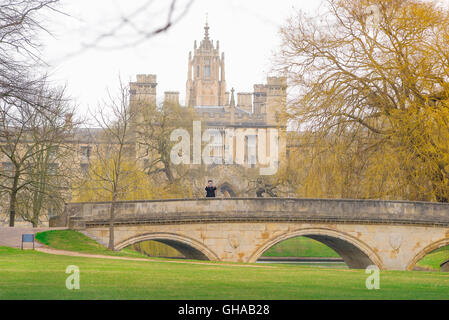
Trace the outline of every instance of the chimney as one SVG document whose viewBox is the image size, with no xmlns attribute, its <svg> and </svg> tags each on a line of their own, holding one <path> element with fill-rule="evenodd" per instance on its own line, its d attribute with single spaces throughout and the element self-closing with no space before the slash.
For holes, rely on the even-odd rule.
<svg viewBox="0 0 449 320">
<path fill-rule="evenodd" d="M 165 103 L 169 103 L 175 105 L 179 105 L 179 92 L 175 91 L 177 92 L 172 91 L 168 91 L 163 94 L 165 94 L 164 101 Z"/>
</svg>

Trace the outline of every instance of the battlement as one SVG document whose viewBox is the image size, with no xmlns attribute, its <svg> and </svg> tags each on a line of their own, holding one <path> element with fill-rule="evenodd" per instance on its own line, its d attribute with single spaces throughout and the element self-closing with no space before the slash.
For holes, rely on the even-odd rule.
<svg viewBox="0 0 449 320">
<path fill-rule="evenodd" d="M 266 85 L 264 84 L 254 84 L 254 92 L 260 92 L 265 91 L 266 87 Z"/>
<path fill-rule="evenodd" d="M 151 74 L 140 74 L 136 76 L 137 81 L 135 82 L 140 83 L 157 83 L 157 75 Z"/>
<path fill-rule="evenodd" d="M 164 102 L 169 103 L 171 103 L 179 105 L 179 97 L 180 93 L 177 91 L 167 91 L 165 92 L 164 93 Z"/>
<path fill-rule="evenodd" d="M 136 76 L 136 82 L 130 82 L 130 101 L 135 103 L 138 101 L 154 104 L 156 103 L 156 97 L 157 77 L 156 75 L 148 74 L 149 75 L 144 74 L 140 74 Z"/>
<path fill-rule="evenodd" d="M 235 111 L 228 108 L 222 107 L 197 107 L 195 110 L 202 120 L 208 123 L 218 123 L 236 125 L 257 125 L 257 126 L 265 124 L 265 114 L 260 114 L 244 112 L 238 110 L 243 108 L 239 108 Z"/>
<path fill-rule="evenodd" d="M 285 77 L 267 77 L 267 85 L 270 86 L 277 86 L 286 87 L 287 85 L 287 78 Z"/>
<path fill-rule="evenodd" d="M 252 93 L 248 93 L 242 92 L 244 93 L 237 93 L 237 106 L 243 110 L 249 113 L 252 113 L 252 107 L 253 103 L 252 102 L 252 98 L 253 94 Z"/>
</svg>

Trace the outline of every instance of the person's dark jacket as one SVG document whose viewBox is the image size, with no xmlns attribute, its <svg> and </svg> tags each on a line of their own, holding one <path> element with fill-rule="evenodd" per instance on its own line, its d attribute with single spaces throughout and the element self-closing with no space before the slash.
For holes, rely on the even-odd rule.
<svg viewBox="0 0 449 320">
<path fill-rule="evenodd" d="M 209 187 L 208 185 L 205 189 L 207 193 L 206 196 L 206 197 L 210 197 L 214 198 L 215 196 L 215 190 L 218 188 L 214 187 Z"/>
</svg>

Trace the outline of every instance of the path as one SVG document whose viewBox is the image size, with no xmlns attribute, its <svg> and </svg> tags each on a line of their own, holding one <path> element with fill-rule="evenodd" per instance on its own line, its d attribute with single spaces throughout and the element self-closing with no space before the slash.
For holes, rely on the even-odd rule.
<svg viewBox="0 0 449 320">
<path fill-rule="evenodd" d="M 270 266 L 241 265 L 217 263 L 197 262 L 162 260 L 139 258 L 134 258 L 114 256 L 87 254 L 76 252 L 52 249 L 36 241 L 35 242 L 35 247 L 36 251 L 50 254 L 81 257 L 120 260 L 137 261 L 156 262 L 171 263 L 194 264 L 216 266 L 248 267 L 261 268 L 273 268 Z M 53 228 L 43 227 L 39 228 L 25 227 L 0 227 L 0 246 L 4 246 L 16 248 L 21 248 L 21 240 L 22 234 L 34 234 L 45 231 L 54 230 L 63 230 L 68 228 Z M 24 246 L 25 249 L 33 247 L 31 243 L 25 243 Z"/>
<path fill-rule="evenodd" d="M 183 261 L 163 260 L 159 260 L 147 258 L 133 258 L 116 256 L 112 256 L 92 254 L 86 254 L 77 252 L 60 250 L 53 249 L 46 247 L 41 246 L 35 250 L 43 253 L 59 255 L 80 257 L 93 258 L 109 259 L 116 260 L 139 261 L 152 262 L 171 263 L 188 264 L 193 264 L 213 266 L 224 266 L 239 267 L 262 268 L 274 268 L 269 266 L 262 266 L 242 264 L 237 264 L 215 263 L 199 262 Z"/>
<path fill-rule="evenodd" d="M 4 246 L 16 248 L 21 248 L 21 240 L 22 234 L 35 234 L 39 232 L 51 230 L 61 230 L 67 228 L 52 228 L 44 227 L 40 228 L 24 227 L 0 227 L 0 246 Z M 35 247 L 38 248 L 45 246 L 39 243 L 39 242 L 35 241 Z M 26 248 L 32 247 L 32 243 L 25 243 L 24 246 Z"/>
</svg>

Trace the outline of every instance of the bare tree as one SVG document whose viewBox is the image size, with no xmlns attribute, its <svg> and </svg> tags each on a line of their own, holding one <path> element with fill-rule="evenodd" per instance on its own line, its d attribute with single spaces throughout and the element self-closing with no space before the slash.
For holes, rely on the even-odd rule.
<svg viewBox="0 0 449 320">
<path fill-rule="evenodd" d="M 188 12 L 195 0 L 173 0 L 167 1 L 147 0 L 139 1 L 137 6 L 133 6 L 131 11 L 127 12 L 120 12 L 118 16 L 107 19 L 102 23 L 101 27 L 103 31 L 98 32 L 90 39 L 85 39 L 79 50 L 69 55 L 76 55 L 81 53 L 88 49 L 103 49 L 107 50 L 134 47 L 155 36 L 163 33 L 167 31 L 179 22 Z"/>
<path fill-rule="evenodd" d="M 98 113 L 93 116 L 98 127 L 100 127 L 101 131 L 96 138 L 95 152 L 94 156 L 98 164 L 97 166 L 92 166 L 88 173 L 87 179 L 95 180 L 100 182 L 99 187 L 102 191 L 107 193 L 111 202 L 109 217 L 109 241 L 108 248 L 114 251 L 114 228 L 115 210 L 116 204 L 126 193 L 131 192 L 131 186 L 121 183 L 126 179 L 127 175 L 132 173 L 128 171 L 124 163 L 135 160 L 133 144 L 133 132 L 131 124 L 133 117 L 132 109 L 128 107 L 129 95 L 129 89 L 120 82 L 120 89 L 118 97 L 114 97 L 109 93 L 109 101 L 105 102 L 99 109 Z"/>
<path fill-rule="evenodd" d="M 26 221 L 30 222 L 35 228 L 41 221 L 42 217 L 49 213 L 55 214 L 62 211 L 65 203 L 71 196 L 71 183 L 76 175 L 71 165 L 74 152 L 71 142 L 72 129 L 79 124 L 74 122 L 72 110 L 70 109 L 62 95 L 62 90 L 59 94 L 59 99 L 54 101 L 51 113 L 47 112 L 45 117 L 37 117 L 32 137 L 33 141 L 41 141 L 36 146 L 30 161 L 31 163 L 26 178 L 32 182 L 19 193 L 18 202 L 19 215 Z"/>
<path fill-rule="evenodd" d="M 3 169 L 0 175 L 0 184 L 1 192 L 8 195 L 10 219 L 10 227 L 14 226 L 19 193 L 27 191 L 41 196 L 50 192 L 50 186 L 55 182 L 48 179 L 51 174 L 49 168 L 58 156 L 54 151 L 60 147 L 62 148 L 57 152 L 62 153 L 63 145 L 71 129 L 65 123 L 67 115 L 73 112 L 69 109 L 62 90 L 51 90 L 46 87 L 41 87 L 41 91 L 36 95 L 31 103 L 26 102 L 22 99 L 11 99 L 7 102 L 0 100 L 0 154 L 4 160 Z M 34 212 L 34 218 L 27 219 L 34 225 L 38 223 L 40 210 Z M 45 168 L 38 168 L 44 155 L 47 159 Z M 51 194 L 56 198 L 56 193 Z"/>
<path fill-rule="evenodd" d="M 43 62 L 40 57 L 40 45 L 38 36 L 40 32 L 47 32 L 44 26 L 42 16 L 45 11 L 56 11 L 56 5 L 59 0 L 24 0 L 20 1 L 10 0 L 0 0 L 0 99 L 8 102 L 12 99 L 29 99 L 35 91 L 39 91 L 41 84 L 45 79 L 45 77 L 33 77 L 32 74 L 37 65 L 41 65 Z"/>
</svg>

